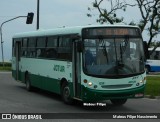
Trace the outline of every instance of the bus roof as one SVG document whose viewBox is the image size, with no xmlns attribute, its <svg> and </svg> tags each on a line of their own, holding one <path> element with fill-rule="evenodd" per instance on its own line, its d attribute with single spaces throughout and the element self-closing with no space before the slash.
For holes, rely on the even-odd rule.
<svg viewBox="0 0 160 122">
<path fill-rule="evenodd" d="M 157 46 L 156 51 L 160 51 L 160 47 L 158 47 Z M 154 48 L 153 46 L 152 48 L 148 48 L 149 51 L 153 50 Z"/>
<path fill-rule="evenodd" d="M 83 28 L 91 28 L 106 27 L 128 27 L 135 28 L 139 28 L 138 26 L 124 25 L 89 25 L 87 26 L 82 26 L 68 27 L 64 27 L 52 29 L 41 30 L 41 29 L 39 30 L 27 32 L 18 33 L 13 36 L 13 38 L 29 37 L 45 36 L 58 35 L 73 34 L 77 34 L 81 35 L 81 32 Z"/>
</svg>

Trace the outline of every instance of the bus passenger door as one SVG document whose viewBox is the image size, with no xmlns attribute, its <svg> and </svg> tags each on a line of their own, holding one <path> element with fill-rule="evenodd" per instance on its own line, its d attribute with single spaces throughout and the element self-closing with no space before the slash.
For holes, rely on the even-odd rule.
<svg viewBox="0 0 160 122">
<path fill-rule="evenodd" d="M 73 76 L 73 83 L 74 87 L 73 85 L 74 91 L 74 96 L 77 98 L 81 98 L 81 67 L 80 69 L 81 63 L 80 54 L 77 50 L 77 42 L 73 42 L 73 71 L 72 69 L 73 73 L 72 72 Z"/>
<path fill-rule="evenodd" d="M 20 54 L 21 42 L 17 41 L 15 44 L 15 49 L 16 47 L 15 51 L 16 61 L 16 80 L 20 80 L 19 67 L 20 69 L 19 65 L 20 59 Z"/>
</svg>

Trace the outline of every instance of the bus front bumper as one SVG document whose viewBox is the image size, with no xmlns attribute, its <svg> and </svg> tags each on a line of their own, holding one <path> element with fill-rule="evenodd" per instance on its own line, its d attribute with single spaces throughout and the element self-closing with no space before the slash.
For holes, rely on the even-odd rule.
<svg viewBox="0 0 160 122">
<path fill-rule="evenodd" d="M 105 90 L 101 91 L 103 90 L 90 89 L 83 86 L 82 89 L 83 89 L 82 92 L 83 90 L 82 96 L 82 100 L 85 102 L 96 102 L 104 100 L 117 99 L 121 99 L 136 98 L 143 98 L 144 96 L 144 91 L 145 85 L 142 86 L 137 88 L 124 90 Z"/>
</svg>

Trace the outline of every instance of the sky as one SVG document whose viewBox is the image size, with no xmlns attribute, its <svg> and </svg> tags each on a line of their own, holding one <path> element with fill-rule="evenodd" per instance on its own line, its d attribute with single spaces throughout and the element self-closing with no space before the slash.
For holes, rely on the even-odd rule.
<svg viewBox="0 0 160 122">
<path fill-rule="evenodd" d="M 66 26 L 64 27 L 73 26 L 78 26 L 92 24 L 99 24 L 97 23 L 96 22 L 96 18 L 98 15 L 98 13 L 95 9 L 93 12 L 94 16 L 92 18 L 88 18 L 87 15 L 88 11 L 88 7 L 91 7 L 91 5 L 94 0 L 40 0 L 40 29 L 48 29 L 60 27 Z M 36 30 L 36 24 L 37 0 L 0 0 L 0 24 L 5 21 L 13 18 L 19 16 L 27 16 L 28 11 L 29 12 L 33 12 L 35 14 L 34 17 L 33 24 L 29 25 L 26 24 L 26 18 L 19 18 L 17 19 L 4 24 L 2 28 L 3 37 L 4 45 L 4 57 L 5 61 L 10 61 L 12 58 L 12 38 L 15 33 L 17 33 Z M 123 16 L 128 22 L 132 20 L 138 21 L 140 16 L 139 13 L 138 15 L 139 11 L 137 8 L 134 8 L 134 12 L 133 13 L 133 8 L 129 8 L 128 10 L 128 14 L 121 11 L 118 14 Z M 2 61 L 1 50 L 0 51 L 0 62 Z M 107 6 L 104 3 L 103 6 Z M 132 17 L 131 15 L 132 12 Z"/>
<path fill-rule="evenodd" d="M 40 29 L 48 29 L 66 26 L 76 26 L 81 25 L 96 24 L 96 21 L 92 18 L 88 18 L 86 15 L 88 11 L 87 9 L 91 4 L 93 0 L 40 0 Z M 18 16 L 27 16 L 28 11 L 29 12 L 33 12 L 35 14 L 33 22 L 34 23 L 30 25 L 26 25 L 26 18 L 19 18 L 10 22 L 4 24 L 2 28 L 3 37 L 4 45 L 4 57 L 5 61 L 10 61 L 12 58 L 12 38 L 15 33 L 30 31 L 36 30 L 36 24 L 37 0 L 0 0 L 0 24 L 5 21 L 15 17 Z M 0 53 L 0 62 L 2 61 L 1 54 L 1 50 Z"/>
</svg>

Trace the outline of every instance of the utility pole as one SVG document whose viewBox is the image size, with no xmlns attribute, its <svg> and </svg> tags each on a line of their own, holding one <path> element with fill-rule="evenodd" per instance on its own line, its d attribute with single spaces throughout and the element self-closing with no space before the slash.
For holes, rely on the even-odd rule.
<svg viewBox="0 0 160 122">
<path fill-rule="evenodd" d="M 26 16 L 18 16 L 3 22 L 0 26 L 0 30 L 1 42 L 1 46 L 2 58 L 3 68 L 4 66 L 4 59 L 3 46 L 4 40 L 3 42 L 2 33 L 2 26 L 6 23 L 12 21 L 16 19 L 21 18 L 23 17 L 24 19 L 24 17 L 27 18 L 26 24 L 32 24 L 34 13 L 28 13 L 28 15 Z"/>
<path fill-rule="evenodd" d="M 2 26 L 6 23 L 21 17 L 28 17 L 26 16 L 19 16 L 14 18 L 13 18 L 2 23 L 0 27 L 0 31 L 1 39 L 1 46 L 2 58 L 3 68 L 4 66 L 4 57 L 3 48 L 3 44 L 2 31 Z"/>
<path fill-rule="evenodd" d="M 37 0 L 37 31 L 39 28 L 39 6 L 40 2 L 41 1 Z"/>
</svg>

